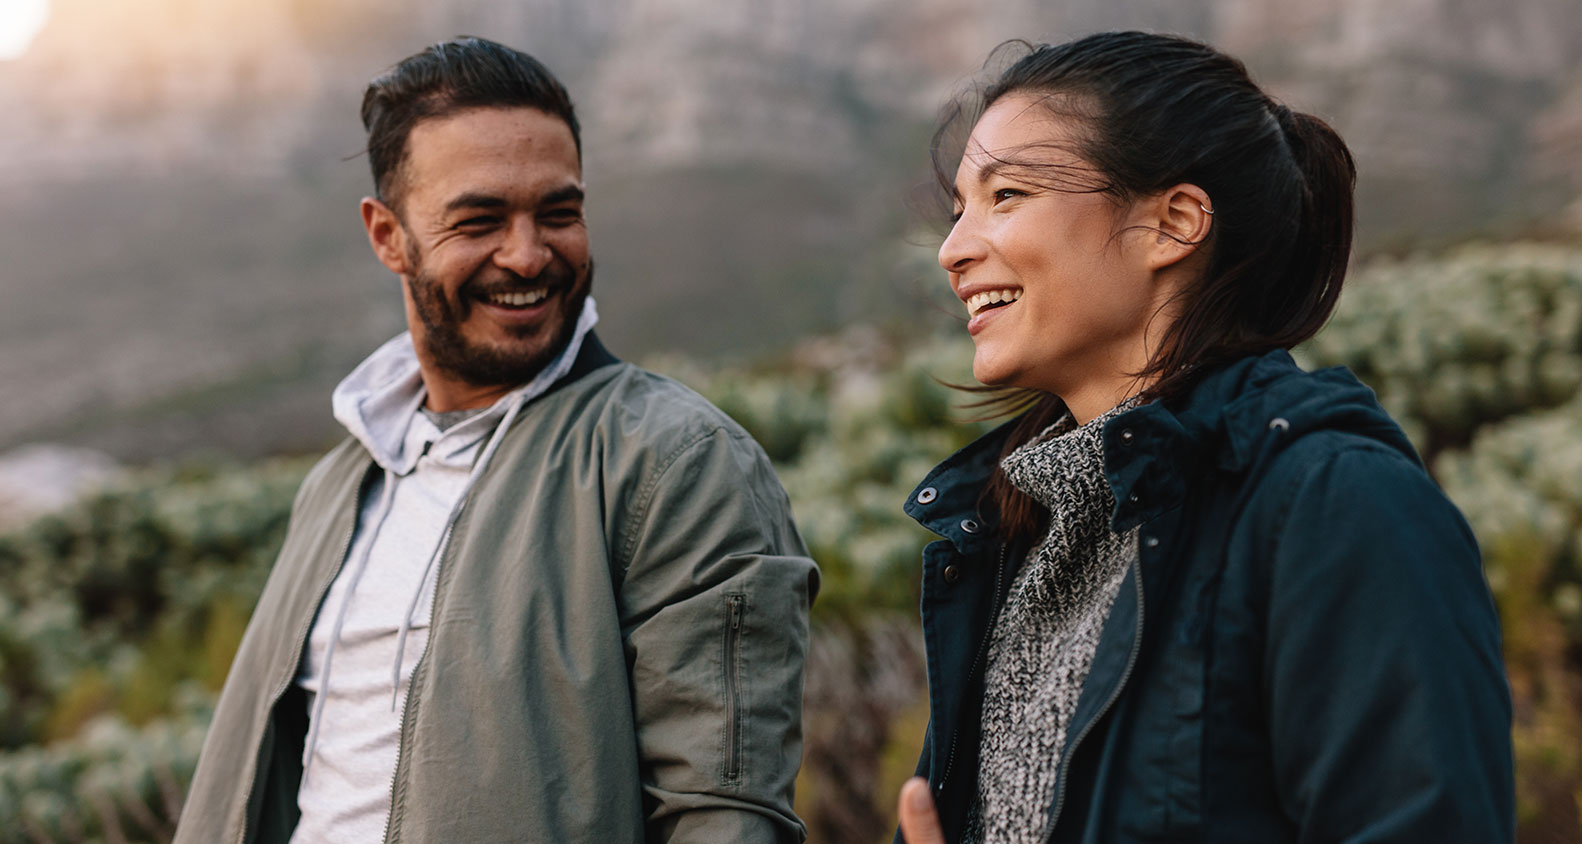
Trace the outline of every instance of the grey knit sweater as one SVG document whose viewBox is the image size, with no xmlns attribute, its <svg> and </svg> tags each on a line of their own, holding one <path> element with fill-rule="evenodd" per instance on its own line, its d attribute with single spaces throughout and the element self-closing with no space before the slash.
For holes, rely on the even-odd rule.
<svg viewBox="0 0 1582 844">
<path fill-rule="evenodd" d="M 982 715 L 983 733 L 978 799 L 969 815 L 966 841 L 1000 844 L 1047 841 L 1058 762 L 1067 738 L 1066 731 L 1093 660 L 1102 629 L 1129 566 L 1137 559 L 1137 529 L 1118 534 L 1108 529 L 1115 501 L 1103 473 L 1102 429 L 1107 420 L 1137 405 L 1134 399 L 1079 427 L 1068 417 L 1006 457 L 1001 466 L 1012 484 L 1050 509 L 1050 528 L 1045 540 L 1023 562 L 992 631 L 987 663 Z"/>
</svg>

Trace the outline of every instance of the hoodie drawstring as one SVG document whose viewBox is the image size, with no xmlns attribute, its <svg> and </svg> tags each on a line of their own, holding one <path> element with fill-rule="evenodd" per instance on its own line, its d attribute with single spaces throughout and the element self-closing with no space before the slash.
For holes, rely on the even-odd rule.
<svg viewBox="0 0 1582 844">
<path fill-rule="evenodd" d="M 466 484 L 448 516 L 439 541 L 431 551 L 399 629 L 392 679 L 392 712 L 398 703 L 405 642 L 412 625 L 412 618 L 434 564 L 446 544 L 471 488 L 499 446 L 505 433 L 522 407 L 523 402 L 516 402 L 509 407 L 471 469 Z M 307 738 L 303 776 L 306 781 L 315 750 L 324 707 L 326 703 L 331 664 L 347 612 L 347 606 L 368 566 L 374 542 L 370 541 L 364 545 L 342 599 L 325 653 L 320 679 L 320 690 L 316 697 Z M 372 533 L 377 534 L 391 510 L 397 476 L 387 469 Z"/>
<path fill-rule="evenodd" d="M 306 744 L 303 777 L 306 781 L 316 745 L 324 707 L 328 698 L 329 680 L 332 661 L 347 613 L 348 606 L 370 561 L 373 542 L 365 542 L 341 600 L 326 648 L 320 676 L 319 690 L 315 697 Z M 396 480 L 395 474 L 386 469 L 372 532 L 377 533 L 392 509 Z"/>
<path fill-rule="evenodd" d="M 396 657 L 392 675 L 392 694 L 391 711 L 395 710 L 399 696 L 404 655 L 404 645 L 412 623 L 412 618 L 434 565 L 445 546 L 473 485 L 497 449 L 523 404 L 519 401 L 511 404 L 471 469 L 467 482 L 448 516 L 439 541 L 428 556 L 422 576 L 403 617 L 396 644 Z"/>
</svg>

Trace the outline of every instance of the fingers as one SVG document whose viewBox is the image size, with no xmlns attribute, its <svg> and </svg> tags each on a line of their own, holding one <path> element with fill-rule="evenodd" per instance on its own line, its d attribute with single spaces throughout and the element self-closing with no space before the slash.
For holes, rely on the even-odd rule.
<svg viewBox="0 0 1582 844">
<path fill-rule="evenodd" d="M 946 844 L 927 780 L 920 777 L 913 777 L 903 784 L 899 796 L 898 814 L 901 832 L 907 844 Z"/>
</svg>

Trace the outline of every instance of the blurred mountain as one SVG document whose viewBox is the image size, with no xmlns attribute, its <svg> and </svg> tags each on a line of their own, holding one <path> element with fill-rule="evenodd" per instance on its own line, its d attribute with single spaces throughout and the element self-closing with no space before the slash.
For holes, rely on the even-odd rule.
<svg viewBox="0 0 1582 844">
<path fill-rule="evenodd" d="M 243 453 L 316 448 L 332 434 L 327 389 L 368 350 L 402 326 L 396 285 L 370 258 L 354 208 L 368 181 L 356 108 L 366 79 L 427 43 L 462 32 L 484 35 L 536 53 L 565 78 L 582 112 L 603 335 L 617 352 L 751 353 L 854 320 L 942 319 L 931 248 L 904 206 L 909 189 L 926 178 L 928 136 L 936 110 L 1004 38 L 1055 40 L 1118 26 L 1177 31 L 1205 38 L 1244 58 L 1257 77 L 1294 106 L 1326 116 L 1346 135 L 1361 161 L 1361 248 L 1396 250 L 1481 234 L 1539 230 L 1582 209 L 1582 20 L 1572 0 L 1403 0 L 1388 4 L 1341 0 L 1066 0 L 911 0 L 454 0 L 446 5 L 406 0 L 54 0 L 51 21 L 27 56 L 0 66 L 0 377 L 15 397 L 0 413 L 0 447 L 41 439 L 91 445 L 129 459 L 212 449 Z"/>
</svg>

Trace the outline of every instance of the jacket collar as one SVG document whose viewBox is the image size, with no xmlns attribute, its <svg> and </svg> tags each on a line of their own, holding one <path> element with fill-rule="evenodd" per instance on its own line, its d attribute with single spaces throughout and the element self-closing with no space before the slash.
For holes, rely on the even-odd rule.
<svg viewBox="0 0 1582 844">
<path fill-rule="evenodd" d="M 910 494 L 903 508 L 908 515 L 925 527 L 951 542 L 964 553 L 976 553 L 992 547 L 997 525 L 991 513 L 988 517 L 979 512 L 979 501 L 982 490 L 996 466 L 998 458 L 1015 423 L 1013 418 L 955 453 L 935 467 Z"/>
<path fill-rule="evenodd" d="M 1373 392 L 1342 366 L 1306 374 L 1283 349 L 1211 369 L 1182 397 L 1168 402 L 1154 402 L 1115 416 L 1103 428 L 1106 478 L 1116 499 L 1111 528 L 1122 532 L 1183 504 L 1194 482 L 1207 471 L 1243 472 L 1303 432 L 1321 428 L 1348 430 L 1379 441 L 1421 463 L 1408 440 L 1378 404 Z M 904 508 L 909 515 L 968 554 L 993 538 L 994 524 L 978 513 L 978 498 L 994 469 L 1014 419 L 962 449 L 937 466 L 912 493 Z M 968 532 L 963 524 L 970 519 L 978 529 Z"/>
</svg>

